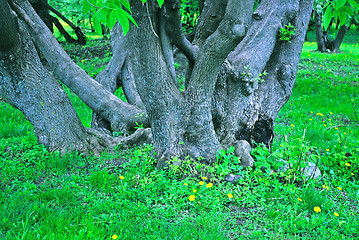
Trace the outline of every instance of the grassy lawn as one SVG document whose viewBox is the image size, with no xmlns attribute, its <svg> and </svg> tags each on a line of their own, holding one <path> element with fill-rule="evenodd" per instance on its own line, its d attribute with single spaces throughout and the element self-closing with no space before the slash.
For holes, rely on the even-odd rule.
<svg viewBox="0 0 359 240">
<path fill-rule="evenodd" d="M 0 239 L 116 239 L 167 239 L 359 239 L 359 212 L 358 208 L 359 194 L 359 98 L 357 89 L 359 85 L 359 46 L 357 41 L 359 32 L 350 31 L 339 53 L 333 54 L 318 53 L 314 42 L 305 42 L 293 95 L 277 117 L 272 153 L 258 147 L 255 152 L 257 168 L 243 172 L 232 163 L 237 160 L 229 150 L 218 155 L 218 163 L 209 168 L 189 159 L 179 167 L 166 172 L 155 169 L 155 160 L 151 145 L 133 148 L 118 147 L 113 153 L 104 153 L 98 158 L 80 156 L 71 154 L 61 157 L 56 153 L 50 153 L 37 143 L 32 127 L 21 113 L 4 102 L 0 102 Z M 93 76 L 99 73 L 110 59 L 111 54 L 108 41 L 95 40 L 75 50 L 73 46 L 64 43 L 64 47 L 78 64 Z M 322 178 L 308 181 L 300 178 L 296 171 L 290 171 L 285 174 L 269 171 L 278 165 L 277 160 L 285 159 L 296 165 L 302 158 L 309 159 L 318 165 L 322 173 Z M 91 111 L 70 90 L 66 89 L 84 125 L 90 127 Z M 230 171 L 242 175 L 237 184 L 228 183 L 223 179 Z M 117 95 L 124 97 L 119 90 Z"/>
</svg>

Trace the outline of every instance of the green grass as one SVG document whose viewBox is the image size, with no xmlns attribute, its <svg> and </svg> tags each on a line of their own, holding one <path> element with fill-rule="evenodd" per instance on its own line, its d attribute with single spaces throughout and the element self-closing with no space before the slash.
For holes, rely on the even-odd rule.
<svg viewBox="0 0 359 240">
<path fill-rule="evenodd" d="M 265 149 L 256 148 L 257 168 L 249 171 L 242 171 L 232 164 L 234 159 L 230 151 L 222 154 L 219 163 L 210 168 L 188 159 L 181 167 L 165 172 L 155 168 L 155 160 L 151 145 L 128 149 L 119 147 L 114 154 L 104 153 L 98 158 L 81 156 L 75 153 L 60 157 L 58 153 L 50 153 L 42 146 L 37 144 L 32 128 L 19 111 L 0 101 L 0 239 L 110 239 L 115 234 L 122 239 L 357 239 L 359 235 L 359 212 L 358 208 L 359 194 L 359 151 L 358 108 L 359 98 L 356 90 L 359 83 L 359 45 L 352 40 L 359 35 L 351 33 L 338 54 L 324 54 L 315 52 L 316 44 L 309 42 L 305 43 L 293 95 L 281 111 L 276 122 L 272 155 Z M 108 43 L 96 39 L 84 47 L 76 50 L 70 45 L 65 44 L 65 49 L 70 52 L 73 59 L 90 74 L 95 77 L 109 59 L 111 53 L 100 55 L 99 49 L 107 49 Z M 285 175 L 269 172 L 267 168 L 274 168 L 279 157 L 295 162 L 302 157 L 307 157 L 317 161 L 324 177 L 315 181 L 294 181 L 295 172 Z M 89 126 L 92 112 L 70 90 L 66 89 L 84 125 Z M 226 183 L 223 177 L 229 172 L 240 172 L 242 176 L 237 185 Z M 189 201 L 190 194 L 196 196 L 195 201 Z M 315 212 L 313 207 L 320 207 L 321 212 Z M 214 185 L 209 188 L 205 185 L 210 182 Z M 116 93 L 121 97 L 121 90 Z M 353 156 L 346 157 L 347 152 Z"/>
</svg>

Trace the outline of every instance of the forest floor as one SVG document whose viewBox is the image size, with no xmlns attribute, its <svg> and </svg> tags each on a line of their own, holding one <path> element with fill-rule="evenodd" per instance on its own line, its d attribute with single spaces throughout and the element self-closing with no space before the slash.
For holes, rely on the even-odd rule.
<svg viewBox="0 0 359 240">
<path fill-rule="evenodd" d="M 254 150 L 256 168 L 243 171 L 233 164 L 235 160 L 231 150 L 218 154 L 218 162 L 213 166 L 206 166 L 190 159 L 178 167 L 166 172 L 154 168 L 156 161 L 151 145 L 129 148 L 117 147 L 115 154 L 103 153 L 101 157 L 84 157 L 73 153 L 60 157 L 58 153 L 49 153 L 43 146 L 36 144 L 36 137 L 30 124 L 18 110 L 0 101 L 0 239 L 116 239 L 178 239 L 359 239 L 359 233 L 359 107 L 359 54 L 359 31 L 349 31 L 339 53 L 317 53 L 315 42 L 305 42 L 293 94 L 278 116 L 275 127 L 275 136 L 271 154 L 267 149 L 259 147 Z M 108 40 L 88 41 L 86 46 L 62 44 L 77 64 L 94 77 L 104 68 L 111 57 L 111 48 Z M 286 173 L 274 173 L 268 170 L 278 168 L 278 159 L 285 159 L 294 164 L 299 164 L 302 159 L 307 159 L 317 164 L 322 174 L 321 178 L 314 180 L 303 179 L 297 171 L 293 170 Z M 65 88 L 84 125 L 90 127 L 91 110 L 69 90 Z M 237 184 L 227 183 L 224 179 L 229 172 L 242 175 Z M 184 69 L 182 62 L 177 62 L 177 68 Z M 123 100 L 122 90 L 115 92 Z M 313 40 L 313 33 L 309 33 L 309 40 Z M 192 195 L 196 198 L 192 201 L 188 198 Z"/>
</svg>

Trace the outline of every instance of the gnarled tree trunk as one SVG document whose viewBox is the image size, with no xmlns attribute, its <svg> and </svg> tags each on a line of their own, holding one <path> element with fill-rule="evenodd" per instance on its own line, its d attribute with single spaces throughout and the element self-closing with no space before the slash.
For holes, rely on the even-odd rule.
<svg viewBox="0 0 359 240">
<path fill-rule="evenodd" d="M 42 144 L 51 151 L 58 150 L 63 153 L 76 150 L 82 153 L 99 155 L 102 151 L 108 147 L 113 147 L 119 144 L 132 144 L 138 142 L 144 142 L 151 138 L 148 130 L 140 130 L 130 137 L 124 138 L 113 138 L 93 129 L 87 129 L 83 126 L 68 97 L 52 74 L 42 65 L 37 52 L 30 35 L 27 30 L 26 23 L 13 15 L 7 2 L 1 0 L 0 5 L 0 19 L 2 23 L 0 27 L 0 95 L 9 103 L 21 111 L 33 126 L 39 143 Z M 13 3 L 13 8 L 19 11 L 18 6 Z M 30 24 L 34 24 L 31 20 L 25 17 Z M 43 28 L 51 34 L 44 24 Z"/>
<path fill-rule="evenodd" d="M 196 158 L 202 157 L 210 161 L 214 159 L 219 148 L 235 145 L 241 139 L 253 142 L 271 144 L 275 119 L 282 106 L 289 100 L 294 84 L 298 62 L 311 12 L 312 1 L 262 1 L 254 14 L 252 10 L 254 1 L 206 1 L 197 28 L 196 36 L 192 44 L 185 40 L 175 17 L 179 8 L 178 1 L 167 0 L 162 11 L 167 22 L 166 33 L 170 39 L 188 58 L 190 67 L 185 91 L 180 93 L 171 80 L 171 71 L 168 67 L 166 54 L 161 44 L 164 32 L 160 34 L 161 18 L 157 16 L 158 6 L 149 2 L 145 4 L 132 2 L 134 18 L 140 27 L 129 30 L 129 48 L 133 49 L 129 54 L 138 90 L 150 119 L 156 151 L 163 160 L 159 162 L 160 165 L 174 157 L 189 155 Z M 279 41 L 278 30 L 290 22 L 298 29 L 291 42 Z"/>
<path fill-rule="evenodd" d="M 13 7 L 19 16 L 25 20 L 35 43 L 53 70 L 55 75 L 77 94 L 99 117 L 94 118 L 94 126 L 101 126 L 113 131 L 133 129 L 138 124 L 150 125 L 153 136 L 154 147 L 159 159 L 158 165 L 163 166 L 173 159 L 181 159 L 188 155 L 211 163 L 219 149 L 233 145 L 238 147 L 238 140 L 262 142 L 270 146 L 273 135 L 274 122 L 279 110 L 288 100 L 292 92 L 301 51 L 312 8 L 313 0 L 263 0 L 253 14 L 254 0 L 206 0 L 201 8 L 201 13 L 193 43 L 189 42 L 185 37 L 180 23 L 180 0 L 166 0 L 161 10 L 155 1 L 131 1 L 132 14 L 139 27 L 132 26 L 127 36 L 113 33 L 113 58 L 107 67 L 98 77 L 96 82 L 74 64 L 63 51 L 25 1 L 11 0 L 16 3 Z M 189 60 L 185 91 L 181 92 L 174 80 L 173 55 L 171 44 L 176 46 Z M 290 22 L 297 30 L 290 43 L 280 40 L 279 30 Z M 128 103 L 122 102 L 112 94 L 121 83 L 128 98 Z"/>
</svg>

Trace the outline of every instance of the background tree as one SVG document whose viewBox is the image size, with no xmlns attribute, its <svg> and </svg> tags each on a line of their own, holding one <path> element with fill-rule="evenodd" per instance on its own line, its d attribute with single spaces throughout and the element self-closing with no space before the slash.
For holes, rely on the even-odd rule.
<svg viewBox="0 0 359 240">
<path fill-rule="evenodd" d="M 54 24 L 59 31 L 65 38 L 67 42 L 75 42 L 85 46 L 86 42 L 85 36 L 80 27 L 74 25 L 71 21 L 58 11 L 54 8 L 50 6 L 47 0 L 30 0 L 30 2 L 33 7 L 40 17 L 52 32 L 53 32 L 53 26 Z M 77 37 L 77 40 L 71 37 L 71 36 L 64 28 L 60 21 L 55 17 L 50 14 L 50 11 L 56 15 L 61 19 L 73 29 Z M 68 3 L 73 1 L 66 1 Z"/>
<path fill-rule="evenodd" d="M 183 158 L 188 155 L 209 162 L 214 159 L 218 150 L 224 147 L 236 146 L 238 151 L 240 147 L 239 141 L 243 140 L 270 145 L 273 138 L 273 128 L 275 119 L 280 109 L 288 100 L 292 92 L 300 54 L 304 40 L 313 2 L 309 0 L 296 0 L 292 1 L 270 0 L 263 0 L 254 11 L 254 0 L 208 0 L 204 2 L 192 42 L 186 39 L 181 23 L 181 8 L 180 1 L 175 0 L 157 1 L 131 1 L 131 7 L 124 1 L 101 1 L 89 0 L 84 8 L 93 9 L 95 28 L 101 23 L 114 27 L 117 19 L 122 28 L 117 25 L 112 33 L 113 57 L 106 69 L 93 80 L 72 61 L 61 48 L 27 1 L 10 0 L 11 6 L 17 15 L 16 20 L 25 26 L 21 36 L 30 30 L 32 40 L 52 68 L 54 75 L 71 89 L 89 106 L 99 115 L 93 126 L 113 131 L 131 132 L 137 125 L 150 126 L 153 137 L 154 147 L 159 159 L 158 166 L 164 166 L 168 160 Z M 179 91 L 173 62 L 173 44 L 188 58 L 188 68 L 184 91 Z M 122 102 L 112 94 L 121 83 L 129 103 Z M 281 40 L 281 34 L 293 31 L 289 26 L 295 26 L 295 34 L 286 40 Z M 0 94 L 11 100 L 16 91 L 7 93 L 3 87 Z M 8 77 L 1 82 L 1 86 L 9 86 L 12 78 Z M 47 100 L 47 104 L 52 105 L 53 110 L 57 109 L 57 101 Z M 34 125 L 33 117 L 39 118 L 38 114 L 25 114 Z M 148 131 L 142 131 L 138 136 L 149 137 Z M 11 67 L 11 62 L 6 62 L 2 68 L 7 69 Z M 5 56 L 11 55 L 17 48 L 12 48 Z M 67 136 L 61 134 L 61 126 L 57 126 L 59 136 Z M 103 121 L 108 124 L 96 124 L 97 120 Z M 34 101 L 41 99 L 41 95 L 37 95 Z M 21 94 L 24 100 L 29 96 Z M 64 124 L 71 120 L 62 120 Z"/>
<path fill-rule="evenodd" d="M 359 4 L 354 0 L 316 0 L 314 6 L 315 25 L 316 33 L 316 41 L 318 46 L 318 50 L 322 52 L 330 51 L 334 52 L 338 51 L 350 24 L 355 23 L 355 15 L 357 15 L 359 10 Z M 334 23 L 339 29 L 334 39 L 331 39 L 329 32 Z"/>
</svg>

